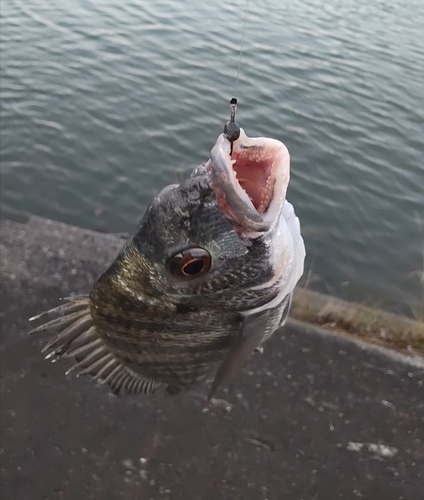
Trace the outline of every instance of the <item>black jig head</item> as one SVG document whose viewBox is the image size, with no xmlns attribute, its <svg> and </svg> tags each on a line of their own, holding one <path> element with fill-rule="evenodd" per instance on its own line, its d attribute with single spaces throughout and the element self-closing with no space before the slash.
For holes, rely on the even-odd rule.
<svg viewBox="0 0 424 500">
<path fill-rule="evenodd" d="M 237 108 L 237 98 L 232 98 L 230 102 L 230 120 L 225 123 L 224 130 L 224 134 L 226 138 L 230 141 L 231 145 L 230 151 L 230 155 L 232 154 L 233 146 L 233 142 L 239 138 L 240 134 L 240 128 L 239 124 L 235 120 L 235 116 Z"/>
</svg>

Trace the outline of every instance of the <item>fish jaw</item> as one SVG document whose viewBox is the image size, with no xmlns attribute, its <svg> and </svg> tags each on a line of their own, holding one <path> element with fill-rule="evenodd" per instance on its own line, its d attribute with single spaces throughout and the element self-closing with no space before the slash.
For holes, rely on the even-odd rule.
<svg viewBox="0 0 424 500">
<path fill-rule="evenodd" d="M 220 207 L 239 232 L 248 235 L 267 232 L 278 223 L 285 199 L 290 176 L 290 157 L 286 146 L 278 140 L 263 137 L 249 138 L 241 128 L 239 139 L 233 143 L 232 153 L 230 141 L 221 133 L 211 151 L 210 159 L 206 164 L 211 185 L 217 196 Z"/>
</svg>

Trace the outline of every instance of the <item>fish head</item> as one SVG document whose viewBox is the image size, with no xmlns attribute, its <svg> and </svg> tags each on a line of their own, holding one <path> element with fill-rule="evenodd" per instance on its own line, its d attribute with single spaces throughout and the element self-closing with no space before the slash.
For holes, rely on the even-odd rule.
<svg viewBox="0 0 424 500">
<path fill-rule="evenodd" d="M 183 183 L 166 187 L 156 195 L 141 222 L 112 268 L 121 286 L 140 301 L 168 307 L 183 303 L 188 307 L 195 306 L 234 308 L 238 310 L 248 309 L 266 301 L 279 292 L 279 277 L 286 269 L 294 246 L 287 245 L 285 231 L 277 230 L 283 209 L 289 177 L 289 155 L 286 147 L 280 141 L 264 138 L 248 138 L 242 129 L 239 139 L 234 144 L 230 155 L 231 144 L 223 134 L 219 136 L 207 162 L 197 167 Z M 298 275 L 289 281 L 297 282 Z M 255 288 L 262 291 L 253 292 Z"/>
</svg>

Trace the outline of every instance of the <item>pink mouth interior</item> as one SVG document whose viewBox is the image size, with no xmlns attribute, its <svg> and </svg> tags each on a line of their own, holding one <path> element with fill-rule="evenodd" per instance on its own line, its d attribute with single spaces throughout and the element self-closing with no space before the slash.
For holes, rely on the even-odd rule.
<svg viewBox="0 0 424 500">
<path fill-rule="evenodd" d="M 232 166 L 240 185 L 245 191 L 251 200 L 255 208 L 259 214 L 264 213 L 268 208 L 273 196 L 273 190 L 274 182 L 272 176 L 274 155 L 269 151 L 265 151 L 263 147 L 257 147 L 253 146 L 248 148 L 235 150 L 231 156 L 231 159 L 236 162 Z"/>
</svg>

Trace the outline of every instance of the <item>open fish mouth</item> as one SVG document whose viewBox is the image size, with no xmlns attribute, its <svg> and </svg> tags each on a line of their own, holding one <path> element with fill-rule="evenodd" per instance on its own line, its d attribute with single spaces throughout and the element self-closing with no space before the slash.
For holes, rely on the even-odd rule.
<svg viewBox="0 0 424 500">
<path fill-rule="evenodd" d="M 225 136 L 221 134 L 211 152 L 211 157 L 206 165 L 212 187 L 217 195 L 219 204 L 221 208 L 240 233 L 252 233 L 268 231 L 279 218 L 285 198 L 290 176 L 290 160 L 289 153 L 285 145 L 277 140 L 263 137 L 249 138 L 241 128 L 239 139 L 233 143 L 232 153 L 231 144 Z"/>
</svg>

